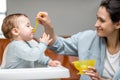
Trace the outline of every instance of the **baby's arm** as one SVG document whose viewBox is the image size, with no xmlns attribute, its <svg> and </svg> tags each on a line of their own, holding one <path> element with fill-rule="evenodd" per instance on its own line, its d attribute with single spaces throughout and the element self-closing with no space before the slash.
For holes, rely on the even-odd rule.
<svg viewBox="0 0 120 80">
<path fill-rule="evenodd" d="M 43 42 L 48 45 L 52 40 L 53 39 L 50 39 L 49 33 L 48 36 L 45 32 L 42 37 L 41 39 L 40 37 L 40 42 Z M 56 66 L 61 65 L 60 61 L 50 59 L 48 62 L 48 65 L 51 66 Z M 45 56 L 45 55 L 44 54 L 44 56 Z"/>
<path fill-rule="evenodd" d="M 55 34 L 53 26 L 47 12 L 39 12 L 37 15 L 37 19 L 41 25 L 43 25 L 45 32 L 45 33 L 50 35 L 50 38 L 52 38 L 52 41 L 48 44 L 51 45 L 56 41 L 56 34 Z"/>
</svg>

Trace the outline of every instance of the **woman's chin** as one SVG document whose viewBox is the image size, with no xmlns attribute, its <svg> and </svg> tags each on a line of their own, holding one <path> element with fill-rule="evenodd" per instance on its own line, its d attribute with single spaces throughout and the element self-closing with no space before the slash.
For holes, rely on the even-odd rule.
<svg viewBox="0 0 120 80">
<path fill-rule="evenodd" d="M 102 37 L 106 37 L 102 34 L 100 33 L 96 33 L 98 34 L 98 36 Z"/>
</svg>

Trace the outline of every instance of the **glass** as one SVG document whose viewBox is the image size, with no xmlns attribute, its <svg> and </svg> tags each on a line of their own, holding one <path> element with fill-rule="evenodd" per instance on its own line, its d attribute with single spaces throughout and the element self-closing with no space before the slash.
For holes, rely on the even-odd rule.
<svg viewBox="0 0 120 80">
<path fill-rule="evenodd" d="M 79 71 L 78 74 L 84 74 L 83 70 L 88 70 L 88 66 L 90 66 L 94 67 L 96 61 L 94 60 L 80 60 L 72 62 L 75 68 Z"/>
</svg>

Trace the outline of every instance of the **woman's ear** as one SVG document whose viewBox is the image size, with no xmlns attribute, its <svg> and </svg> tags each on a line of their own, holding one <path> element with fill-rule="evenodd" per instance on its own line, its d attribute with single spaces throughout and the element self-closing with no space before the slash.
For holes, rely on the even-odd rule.
<svg viewBox="0 0 120 80">
<path fill-rule="evenodd" d="M 116 24 L 115 22 L 116 28 L 116 29 L 120 29 L 120 22 L 119 20 Z"/>
<path fill-rule="evenodd" d="M 19 29 L 17 28 L 13 28 L 11 31 L 14 36 L 15 34 L 15 36 L 19 35 Z"/>
</svg>

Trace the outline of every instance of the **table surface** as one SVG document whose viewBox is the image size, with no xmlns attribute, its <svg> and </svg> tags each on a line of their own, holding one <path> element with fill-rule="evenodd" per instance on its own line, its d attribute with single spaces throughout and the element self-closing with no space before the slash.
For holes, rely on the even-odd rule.
<svg viewBox="0 0 120 80">
<path fill-rule="evenodd" d="M 28 79 L 53 79 L 66 78 L 70 77 L 70 73 L 68 69 L 62 66 L 57 66 L 59 67 L 49 67 L 35 68 L 29 68 L 15 69 L 0 69 L 0 80 L 9 80 L 13 79 L 11 80 L 16 79 L 14 80 L 19 79 L 25 79 L 23 80 Z"/>
</svg>

